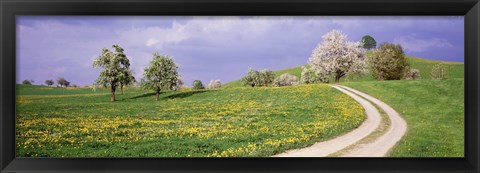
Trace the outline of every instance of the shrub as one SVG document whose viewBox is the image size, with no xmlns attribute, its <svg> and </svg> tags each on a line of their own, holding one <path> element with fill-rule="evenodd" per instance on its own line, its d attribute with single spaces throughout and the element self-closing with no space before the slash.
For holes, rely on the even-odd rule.
<svg viewBox="0 0 480 173">
<path fill-rule="evenodd" d="M 47 86 L 50 86 L 54 84 L 53 80 L 47 80 L 46 79 L 45 84 L 47 84 Z"/>
<path fill-rule="evenodd" d="M 404 78 L 407 80 L 416 80 L 420 78 L 420 71 L 417 69 L 409 69 L 405 74 Z"/>
<path fill-rule="evenodd" d="M 269 70 L 260 70 L 259 72 L 260 78 L 259 82 L 259 86 L 270 86 L 273 82 L 275 78 L 275 75 L 273 71 Z"/>
<path fill-rule="evenodd" d="M 329 82 L 329 78 L 327 74 L 328 73 L 323 73 L 313 69 L 312 67 L 307 65 L 308 66 L 302 66 L 302 70 L 301 74 L 300 83 L 305 84 L 323 83 L 327 83 Z"/>
<path fill-rule="evenodd" d="M 296 76 L 286 73 L 284 73 L 274 80 L 273 85 L 274 86 L 288 86 L 297 85 L 298 83 L 298 78 Z"/>
<path fill-rule="evenodd" d="M 273 71 L 267 70 L 262 70 L 258 71 L 254 70 L 251 68 L 249 68 L 249 70 L 247 74 L 241 79 L 243 87 L 244 86 L 249 86 L 253 87 L 258 86 L 256 87 L 269 86 L 272 84 L 275 77 L 275 73 L 274 75 Z"/>
<path fill-rule="evenodd" d="M 389 43 L 383 43 L 378 47 L 380 48 L 373 50 L 372 54 L 368 54 L 369 65 L 370 67 L 370 71 L 373 76 L 374 77 L 379 80 L 397 80 L 401 79 L 404 75 L 409 66 L 407 59 L 405 56 L 403 49 L 400 45 L 397 45 Z"/>
<path fill-rule="evenodd" d="M 30 85 L 34 82 L 32 82 L 28 80 L 25 80 L 21 82 L 23 83 L 21 84 Z"/>
<path fill-rule="evenodd" d="M 199 80 L 194 80 L 192 88 L 195 89 L 204 89 L 205 88 L 201 81 Z"/>
<path fill-rule="evenodd" d="M 431 76 L 433 79 L 441 79 L 446 78 L 446 77 L 448 73 L 447 67 L 443 64 L 441 63 L 437 63 L 439 64 L 436 64 L 432 67 Z"/>
<path fill-rule="evenodd" d="M 221 87 L 221 83 L 220 80 L 211 80 L 209 83 L 208 87 L 211 89 L 217 89 Z"/>
</svg>

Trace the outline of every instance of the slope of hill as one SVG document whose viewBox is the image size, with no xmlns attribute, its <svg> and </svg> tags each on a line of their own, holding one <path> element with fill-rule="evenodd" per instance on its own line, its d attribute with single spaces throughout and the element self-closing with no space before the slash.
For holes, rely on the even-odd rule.
<svg viewBox="0 0 480 173">
<path fill-rule="evenodd" d="M 412 68 L 419 69 L 420 71 L 421 79 L 430 79 L 431 74 L 431 70 L 434 65 L 440 63 L 446 64 L 448 68 L 449 73 L 448 74 L 448 78 L 464 78 L 464 64 L 461 62 L 448 62 L 424 59 L 411 56 L 406 56 Z M 369 74 L 361 76 L 357 75 L 348 75 L 341 79 L 341 82 L 354 81 L 369 81 L 376 80 Z M 284 73 L 289 73 L 296 76 L 300 79 L 301 73 L 301 66 L 291 68 L 282 70 L 274 71 L 276 76 L 278 76 Z M 221 87 L 226 88 L 237 87 L 241 86 L 241 80 L 236 80 L 225 84 Z M 332 78 L 331 82 L 334 79 Z"/>
<path fill-rule="evenodd" d="M 464 157 L 464 78 L 452 78 L 448 79 L 413 80 L 381 81 L 346 82 L 342 84 L 366 93 L 383 101 L 388 104 L 403 116 L 407 122 L 409 129 L 404 137 L 390 153 L 392 157 Z"/>
</svg>

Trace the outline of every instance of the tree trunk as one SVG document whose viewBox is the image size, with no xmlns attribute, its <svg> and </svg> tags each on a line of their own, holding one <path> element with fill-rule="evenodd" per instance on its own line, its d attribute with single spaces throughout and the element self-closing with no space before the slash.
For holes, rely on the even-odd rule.
<svg viewBox="0 0 480 173">
<path fill-rule="evenodd" d="M 157 89 L 156 94 L 156 101 L 160 100 L 159 99 L 160 89 Z"/>
<path fill-rule="evenodd" d="M 113 103 L 116 99 L 115 98 L 115 87 L 112 86 L 111 89 L 111 100 Z"/>
<path fill-rule="evenodd" d="M 111 91 L 111 101 L 114 102 L 115 100 L 115 91 Z"/>
<path fill-rule="evenodd" d="M 120 88 L 121 89 L 121 93 L 123 96 L 123 86 L 122 84 Z"/>
<path fill-rule="evenodd" d="M 337 71 L 336 74 L 335 79 L 335 83 L 339 83 L 341 77 L 345 76 L 345 73 L 340 71 Z"/>
</svg>

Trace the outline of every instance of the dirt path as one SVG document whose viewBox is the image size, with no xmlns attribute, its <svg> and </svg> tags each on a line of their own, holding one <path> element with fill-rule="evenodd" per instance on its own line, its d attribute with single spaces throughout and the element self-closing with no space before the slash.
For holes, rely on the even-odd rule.
<svg viewBox="0 0 480 173">
<path fill-rule="evenodd" d="M 367 118 L 361 126 L 354 130 L 346 134 L 327 141 L 320 142 L 306 148 L 290 150 L 284 153 L 273 156 L 274 157 L 325 157 L 333 153 L 337 152 L 350 146 L 355 146 L 352 148 L 345 152 L 341 157 L 384 157 L 394 145 L 402 138 L 406 131 L 407 127 L 406 123 L 398 114 L 398 113 L 385 103 L 373 97 L 366 94 L 345 86 L 335 85 L 331 86 L 350 96 L 363 106 L 367 114 Z M 386 112 L 391 121 L 391 125 L 388 130 L 384 134 L 368 143 L 359 145 L 353 145 L 376 130 L 380 126 L 381 117 L 379 112 L 370 102 L 375 104 Z"/>
<path fill-rule="evenodd" d="M 345 93 L 350 96 L 358 102 L 363 106 L 366 112 L 367 118 L 359 127 L 352 131 L 348 133 L 343 135 L 327 141 L 319 142 L 311 146 L 306 148 L 290 150 L 272 157 L 324 157 L 336 152 L 349 146 L 357 142 L 370 134 L 380 125 L 381 117 L 379 112 L 371 103 L 364 99 L 346 90 L 336 86 L 332 86 L 335 88 Z"/>
<path fill-rule="evenodd" d="M 385 103 L 371 96 L 351 88 L 344 86 L 339 86 L 342 88 L 352 92 L 372 102 L 385 111 L 391 121 L 391 125 L 388 131 L 378 138 L 372 142 L 367 144 L 361 145 L 341 156 L 344 157 L 382 157 L 386 156 L 392 147 L 403 137 L 407 130 L 407 124 L 405 120 L 399 116 L 399 114 L 392 108 Z"/>
</svg>

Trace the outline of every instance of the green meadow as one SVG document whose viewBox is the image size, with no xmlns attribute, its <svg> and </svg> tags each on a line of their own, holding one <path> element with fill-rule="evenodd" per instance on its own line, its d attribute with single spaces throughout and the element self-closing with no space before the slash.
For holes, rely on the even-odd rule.
<svg viewBox="0 0 480 173">
<path fill-rule="evenodd" d="M 341 80 L 340 84 L 348 86 L 371 95 L 383 101 L 391 106 L 405 118 L 408 124 L 408 129 L 407 133 L 404 137 L 391 152 L 389 156 L 396 157 L 464 157 L 464 64 L 456 62 L 445 62 L 406 56 L 411 67 L 420 70 L 420 79 L 411 81 L 406 80 L 384 81 L 377 81 L 369 74 L 361 76 L 357 75 L 348 75 Z M 432 67 L 439 63 L 445 64 L 448 72 L 446 79 L 431 79 L 431 73 Z M 300 78 L 301 67 L 296 67 L 283 70 L 275 71 L 276 76 L 287 72 Z M 240 80 L 226 84 L 226 87 L 236 87 L 241 86 Z"/>
<path fill-rule="evenodd" d="M 17 85 L 17 152 L 17 157 L 252 157 L 264 157 L 280 153 L 290 149 L 306 147 L 316 142 L 327 140 L 350 131 L 359 126 L 365 119 L 363 108 L 350 97 L 325 84 L 303 85 L 284 87 L 263 87 L 259 88 L 243 87 L 238 80 L 225 84 L 219 90 L 189 90 L 162 92 L 159 101 L 155 102 L 155 94 L 136 87 L 125 88 L 125 93 L 121 94 L 117 91 L 117 102 L 110 102 L 110 93 L 108 89 L 87 87 L 75 88 L 64 88 L 29 85 Z M 462 157 L 464 153 L 464 63 L 442 62 L 448 66 L 448 75 L 446 79 L 431 79 L 430 74 L 433 65 L 441 62 L 412 57 L 408 57 L 411 67 L 420 70 L 421 79 L 415 80 L 375 81 L 369 73 L 363 76 L 346 76 L 340 83 L 371 95 L 392 106 L 408 123 L 408 132 L 389 154 L 394 157 Z M 296 67 L 274 72 L 278 76 L 287 72 L 300 78 L 301 68 Z"/>
<path fill-rule="evenodd" d="M 134 87 L 126 89 L 124 94 L 117 94 L 117 102 L 110 102 L 110 92 L 105 89 L 79 88 L 69 89 L 28 85 L 17 85 L 17 157 L 225 157 L 268 156 L 283 152 L 289 149 L 304 147 L 350 131 L 360 125 L 365 118 L 362 106 L 348 96 L 324 84 L 270 88 L 238 88 L 214 90 L 200 90 L 169 92 L 162 92 L 160 101 L 156 102 L 154 93 L 146 92 Z"/>
<path fill-rule="evenodd" d="M 353 82 L 343 83 L 343 85 L 348 86 L 373 96 L 388 104 L 400 114 L 408 122 L 408 131 L 401 141 L 393 149 L 390 156 L 397 157 L 464 157 L 464 78 L 452 78 L 450 79 L 432 79 L 405 81 L 377 81 Z"/>
</svg>

